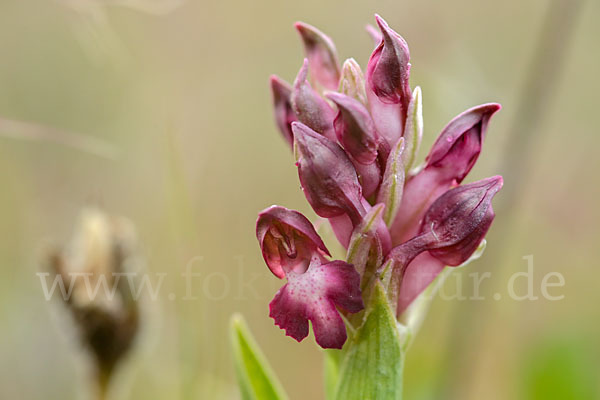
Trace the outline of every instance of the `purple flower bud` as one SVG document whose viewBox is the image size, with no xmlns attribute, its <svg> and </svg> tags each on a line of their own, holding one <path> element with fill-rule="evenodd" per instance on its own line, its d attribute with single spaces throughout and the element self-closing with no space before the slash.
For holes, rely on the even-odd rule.
<svg viewBox="0 0 600 400">
<path fill-rule="evenodd" d="M 471 169 L 479 156 L 489 120 L 494 113 L 502 108 L 498 103 L 490 103 L 474 107 L 462 113 L 456 117 L 445 127 L 436 141 L 426 159 L 427 163 L 425 168 L 435 168 L 442 171 L 451 180 L 456 180 L 457 184 L 462 181 Z"/>
<path fill-rule="evenodd" d="M 424 215 L 419 234 L 412 239 L 393 249 L 390 253 L 389 257 L 404 270 L 416 256 L 425 251 L 449 266 L 455 266 L 459 265 L 468 259 L 478 247 L 488 230 L 494 218 L 494 214 L 491 203 L 493 196 L 499 191 L 503 184 L 502 177 L 495 176 L 449 190 L 435 201 Z"/>
<path fill-rule="evenodd" d="M 382 34 L 373 26 L 369 24 L 368 23 L 365 27 L 365 28 L 367 32 L 373 41 L 373 42 L 377 47 L 379 45 L 382 40 Z"/>
<path fill-rule="evenodd" d="M 260 212 L 256 225 L 256 235 L 259 242 L 264 260 L 273 274 L 281 279 L 290 271 L 297 271 L 304 272 L 312 258 L 316 255 L 330 255 L 328 250 L 308 219 L 299 212 L 279 206 L 272 206 Z"/>
<path fill-rule="evenodd" d="M 492 103 L 478 106 L 470 109 L 455 117 L 443 130 L 433 146 L 428 156 L 426 165 L 420 172 L 407 181 L 404 191 L 402 203 L 394 221 L 391 231 L 394 244 L 402 243 L 416 234 L 423 214 L 434 201 L 451 187 L 461 182 L 471 169 L 480 154 L 483 141 L 489 120 L 493 114 L 501 108 L 499 104 Z"/>
<path fill-rule="evenodd" d="M 435 201 L 425 215 L 421 224 L 420 235 L 392 250 L 389 257 L 395 261 L 400 269 L 404 270 L 399 292 L 398 305 L 398 313 L 402 313 L 419 294 L 429 286 L 445 266 L 459 266 L 471 257 L 483 240 L 495 216 L 491 202 L 494 195 L 501 189 L 503 182 L 501 176 L 495 176 L 450 190 Z"/>
<path fill-rule="evenodd" d="M 339 142 L 353 159 L 361 163 L 366 165 L 374 163 L 378 154 L 379 137 L 368 111 L 359 101 L 343 94 L 332 92 L 327 92 L 326 97 L 337 105 L 339 112 L 334 121 L 334 128 Z"/>
<path fill-rule="evenodd" d="M 332 90 L 337 89 L 340 76 L 340 69 L 337 54 L 334 43 L 329 37 L 313 26 L 298 21 L 295 26 L 303 41 L 311 72 L 313 79 L 319 84 L 325 88 Z"/>
<path fill-rule="evenodd" d="M 362 196 L 362 190 L 353 164 L 341 147 L 337 144 L 315 132 L 307 126 L 298 122 L 293 122 L 292 127 L 296 143 L 296 147 L 299 157 L 297 163 L 300 181 L 306 197 L 313 209 L 319 216 L 327 218 L 335 217 L 347 214 L 355 227 L 359 224 L 365 211 L 361 202 Z"/>
<path fill-rule="evenodd" d="M 495 216 L 491 203 L 494 196 L 501 188 L 503 184 L 502 176 L 495 176 L 455 188 L 448 191 L 434 202 L 428 210 L 421 223 L 421 233 L 434 239 L 429 248 L 429 253 L 449 266 L 459 266 L 470 257 L 484 238 Z"/>
<path fill-rule="evenodd" d="M 306 58 L 295 80 L 291 98 L 293 109 L 300 121 L 315 131 L 325 136 L 334 141 L 336 140 L 333 125 L 333 121 L 336 115 L 336 113 L 329 105 L 311 86 L 307 80 L 308 72 L 308 61 Z"/>
<path fill-rule="evenodd" d="M 336 307 L 341 308 L 350 313 L 358 312 L 364 308 L 360 290 L 360 276 L 356 271 L 353 266 L 342 261 L 334 261 L 327 263 L 323 263 L 315 257 L 305 273 L 288 272 L 287 277 L 289 282 L 279 290 L 270 304 L 270 315 L 274 320 L 276 325 L 285 330 L 287 335 L 298 341 L 303 340 L 308 334 L 308 321 L 311 321 L 317 343 L 324 348 L 342 348 L 347 338 L 345 325 Z"/>
<path fill-rule="evenodd" d="M 408 47 L 403 38 L 390 28 L 384 20 L 376 15 L 376 20 L 382 33 L 382 40 L 370 57 L 367 67 L 366 81 L 367 85 L 366 89 L 372 116 L 378 131 L 387 141 L 390 147 L 402 136 L 408 107 L 411 97 L 411 92 L 409 84 L 410 57 Z"/>
<path fill-rule="evenodd" d="M 280 131 L 287 142 L 293 147 L 293 134 L 291 128 L 291 123 L 297 120 L 297 118 L 293 110 L 291 102 L 291 96 L 292 90 L 291 85 L 275 75 L 270 76 L 270 82 L 273 99 L 275 121 Z"/>
</svg>

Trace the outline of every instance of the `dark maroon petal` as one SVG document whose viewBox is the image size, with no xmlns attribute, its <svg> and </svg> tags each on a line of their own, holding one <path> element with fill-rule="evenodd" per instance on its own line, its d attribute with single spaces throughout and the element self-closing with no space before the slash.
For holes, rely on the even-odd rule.
<svg viewBox="0 0 600 400">
<path fill-rule="evenodd" d="M 362 191 L 354 166 L 344 151 L 339 145 L 320 135 L 302 123 L 296 122 L 291 125 L 296 142 L 296 146 L 299 157 L 297 163 L 300 180 L 305 195 L 315 212 L 322 217 L 329 218 L 347 214 L 355 225 L 359 223 L 364 210 L 361 203 Z"/>
<path fill-rule="evenodd" d="M 334 121 L 335 132 L 339 142 L 350 155 L 357 161 L 366 165 L 374 163 L 378 155 L 377 151 L 379 143 L 379 137 L 377 133 L 373 122 L 367 109 L 358 100 L 340 93 L 330 92 L 325 96 L 337 105 L 339 111 Z"/>
<path fill-rule="evenodd" d="M 336 140 L 333 124 L 336 113 L 322 97 L 315 91 L 307 80 L 308 74 L 308 61 L 306 58 L 295 80 L 291 98 L 293 109 L 299 120 L 313 130 L 325 136 L 334 141 Z"/>
<path fill-rule="evenodd" d="M 282 279 L 288 271 L 297 269 L 305 270 L 311 260 L 319 250 L 322 254 L 331 255 L 309 220 L 300 213 L 280 206 L 272 206 L 260 212 L 256 225 L 256 235 L 260 245 L 264 260 L 273 274 Z"/>
<path fill-rule="evenodd" d="M 427 158 L 426 168 L 435 168 L 445 170 L 445 175 L 459 183 L 464 179 L 471 169 L 479 156 L 489 120 L 494 113 L 500 110 L 501 106 L 495 102 L 474 107 L 462 113 L 453 119 L 442 131 L 432 148 Z"/>
<path fill-rule="evenodd" d="M 270 79 L 270 84 L 273 98 L 274 114 L 276 123 L 281 133 L 290 146 L 293 146 L 293 134 L 291 128 L 291 123 L 297 120 L 297 118 L 292 108 L 291 101 L 292 86 L 277 76 L 273 74 Z"/>
<path fill-rule="evenodd" d="M 340 68 L 336 50 L 333 41 L 325 34 L 316 28 L 308 24 L 301 22 L 297 22 L 295 26 L 302 39 L 313 79 L 319 84 L 325 88 L 330 89 L 337 89 L 338 84 L 340 77 Z"/>
<path fill-rule="evenodd" d="M 323 264 L 318 260 L 313 260 L 305 273 L 299 274 L 292 272 L 287 275 L 288 283 L 280 289 L 270 304 L 270 315 L 274 320 L 276 325 L 285 330 L 287 335 L 299 341 L 308 335 L 308 320 L 312 322 L 316 340 L 319 345 L 324 348 L 341 348 L 346 340 L 346 329 L 343 321 L 336 307 L 339 307 L 350 313 L 358 312 L 364 308 L 359 286 L 360 282 L 360 277 L 353 266 L 342 261 L 335 261 Z"/>
</svg>

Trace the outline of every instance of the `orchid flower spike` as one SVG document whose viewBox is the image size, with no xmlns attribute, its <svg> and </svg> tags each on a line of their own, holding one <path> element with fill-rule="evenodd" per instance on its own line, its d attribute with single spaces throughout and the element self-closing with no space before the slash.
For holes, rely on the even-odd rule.
<svg viewBox="0 0 600 400">
<path fill-rule="evenodd" d="M 350 316 L 369 304 L 371 288 L 380 282 L 387 292 L 388 300 L 400 315 L 422 292 L 446 266 L 457 266 L 470 258 L 482 242 L 494 218 L 491 201 L 502 185 L 502 178 L 498 176 L 461 186 L 479 157 L 490 119 L 500 108 L 499 104 L 489 103 L 474 107 L 458 115 L 444 128 L 421 166 L 414 169 L 423 132 L 422 89 L 410 87 L 410 54 L 406 41 L 379 16 L 375 16 L 378 30 L 369 26 L 368 31 L 376 43 L 364 72 L 353 58 L 348 58 L 340 68 L 336 50 L 332 40 L 315 27 L 299 22 L 296 26 L 305 48 L 305 59 L 292 87 L 274 75 L 271 80 L 276 123 L 286 141 L 292 145 L 302 191 L 315 213 L 329 222 L 338 241 L 348 251 L 347 260 L 329 261 L 329 252 L 309 221 L 298 212 L 275 206 L 262 212 L 257 222 L 257 236 L 266 265 L 280 279 L 287 278 L 287 283 L 276 295 L 270 306 L 271 316 L 288 335 L 300 341 L 308 335 L 308 321 L 312 322 L 317 342 L 323 347 L 340 348 L 346 339 L 344 320 L 355 328 L 360 326 L 362 315 Z"/>
</svg>

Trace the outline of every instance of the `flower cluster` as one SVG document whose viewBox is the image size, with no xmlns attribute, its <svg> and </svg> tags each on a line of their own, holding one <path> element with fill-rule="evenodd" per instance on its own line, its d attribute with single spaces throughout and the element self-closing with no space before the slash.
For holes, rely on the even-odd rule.
<svg viewBox="0 0 600 400">
<path fill-rule="evenodd" d="M 310 25 L 297 22 L 296 27 L 304 44 L 307 56 L 292 86 L 276 76 L 271 77 L 276 124 L 296 155 L 298 173 L 303 192 L 316 214 L 329 221 L 338 240 L 348 251 L 347 261 L 329 261 L 330 253 L 310 221 L 298 212 L 275 205 L 261 212 L 257 222 L 257 237 L 266 263 L 275 276 L 288 279 L 270 304 L 270 315 L 287 334 L 299 341 L 308 336 L 308 321 L 311 321 L 317 343 L 325 348 L 341 348 L 347 338 L 343 317 L 363 310 L 370 282 L 381 279 L 385 283 L 391 303 L 399 316 L 446 266 L 456 266 L 466 261 L 481 243 L 494 217 L 490 200 L 502 186 L 502 178 L 498 176 L 465 185 L 460 185 L 478 158 L 489 120 L 501 107 L 497 104 L 484 104 L 470 109 L 457 116 L 444 128 L 422 165 L 414 166 L 423 131 L 420 87 L 411 90 L 409 83 L 410 59 L 407 43 L 377 15 L 380 33 L 370 27 L 370 32 L 377 44 L 368 62 L 365 75 L 354 59 L 348 59 L 340 66 L 334 44 L 329 37 Z"/>
</svg>

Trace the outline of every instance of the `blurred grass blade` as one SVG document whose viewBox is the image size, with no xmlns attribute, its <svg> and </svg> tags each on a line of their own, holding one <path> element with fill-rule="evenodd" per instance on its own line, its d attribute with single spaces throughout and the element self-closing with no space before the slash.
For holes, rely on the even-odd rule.
<svg viewBox="0 0 600 400">
<path fill-rule="evenodd" d="M 384 288 L 380 282 L 376 282 L 368 309 L 365 323 L 360 327 L 350 343 L 347 352 L 340 374 L 340 379 L 335 399 L 342 400 L 364 400 L 368 399 L 387 400 L 400 400 L 402 396 L 403 342 L 398 331 L 396 319 L 388 304 Z"/>
<path fill-rule="evenodd" d="M 597 378 L 597 363 L 594 357 L 594 352 L 589 350 L 594 346 L 595 339 L 590 340 L 577 334 L 560 337 L 547 337 L 539 338 L 538 343 L 534 344 L 533 348 L 524 353 L 521 360 L 522 371 L 519 375 L 522 381 L 522 392 L 520 398 L 531 400 L 593 399 L 600 399 L 600 389 Z"/>
<path fill-rule="evenodd" d="M 324 378 L 325 398 L 328 400 L 335 400 L 335 391 L 338 383 L 339 377 L 339 373 L 340 365 L 342 358 L 342 351 L 335 349 L 326 349 L 324 352 Z"/>
<path fill-rule="evenodd" d="M 118 155 L 118 149 L 109 143 L 94 137 L 73 133 L 31 122 L 14 120 L 0 117 L 0 137 L 5 137 L 23 140 L 27 140 L 45 142 L 51 142 L 59 144 L 101 157 L 113 159 Z"/>
<path fill-rule="evenodd" d="M 280 400 L 287 399 L 287 397 L 257 344 L 250 333 L 248 328 L 241 315 L 235 314 L 231 320 L 231 337 L 235 366 L 240 388 L 241 396 L 243 400 Z"/>
</svg>

